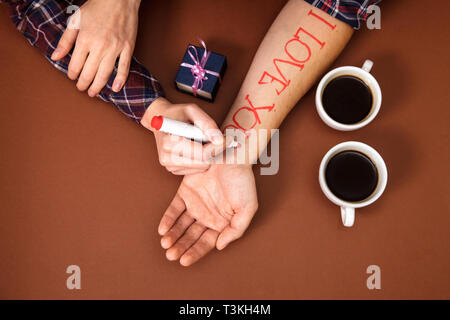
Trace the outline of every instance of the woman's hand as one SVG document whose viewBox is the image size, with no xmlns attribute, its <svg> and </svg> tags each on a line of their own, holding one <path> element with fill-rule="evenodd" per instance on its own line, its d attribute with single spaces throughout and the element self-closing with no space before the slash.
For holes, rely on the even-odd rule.
<svg viewBox="0 0 450 320">
<path fill-rule="evenodd" d="M 223 151 L 225 140 L 222 134 L 214 120 L 196 104 L 173 104 L 163 98 L 158 98 L 150 105 L 141 121 L 142 125 L 154 133 L 156 141 L 160 163 L 170 172 L 177 175 L 182 175 L 193 174 L 203 172 L 211 166 L 210 158 L 218 152 Z M 154 116 L 164 116 L 171 119 L 193 124 L 200 128 L 211 143 L 203 145 L 202 143 L 193 141 L 185 138 L 172 135 L 154 130 L 151 126 L 151 121 Z"/>
<path fill-rule="evenodd" d="M 107 83 L 114 69 L 117 58 L 119 58 L 118 69 L 112 87 L 113 91 L 117 92 L 121 90 L 126 81 L 135 44 L 138 22 L 138 11 L 141 0 L 88 0 L 71 18 L 69 24 L 62 36 L 51 58 L 56 61 L 66 56 L 75 44 L 68 68 L 68 77 L 75 81 L 78 77 L 77 88 L 82 91 L 89 88 L 88 93 L 91 97 L 96 96 Z"/>
</svg>

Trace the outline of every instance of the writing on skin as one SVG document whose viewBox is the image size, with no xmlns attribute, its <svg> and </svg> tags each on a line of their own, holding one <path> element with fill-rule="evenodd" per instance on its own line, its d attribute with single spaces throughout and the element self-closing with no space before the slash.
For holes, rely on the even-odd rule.
<svg viewBox="0 0 450 320">
<path fill-rule="evenodd" d="M 282 95 L 286 88 L 288 88 L 291 82 L 283 73 L 280 68 L 280 64 L 286 64 L 298 68 L 299 72 L 302 71 L 305 65 L 310 59 L 312 55 L 312 51 L 309 45 L 303 41 L 306 38 L 312 39 L 322 49 L 326 43 L 321 41 L 310 32 L 301 27 L 299 27 L 293 38 L 288 40 L 284 45 L 284 49 L 285 57 L 273 59 L 273 64 L 277 73 L 272 74 L 265 70 L 257 84 L 264 85 L 276 83 L 275 91 L 278 96 Z M 246 94 L 245 99 L 248 104 L 245 105 L 236 110 L 232 117 L 232 123 L 224 127 L 224 130 L 231 128 L 244 131 L 244 133 L 252 129 L 261 122 L 258 112 L 270 112 L 275 111 L 275 102 L 271 105 L 255 107 L 251 99 L 249 94 Z M 316 19 L 322 22 L 332 30 L 336 29 L 336 25 L 331 24 L 324 18 L 315 13 L 311 9 L 307 15 L 312 19 Z M 295 45 L 300 45 L 304 50 L 305 56 L 301 57 L 295 56 L 292 52 L 292 47 Z M 239 119 L 239 114 L 250 113 L 252 119 L 251 123 L 242 123 Z"/>
</svg>

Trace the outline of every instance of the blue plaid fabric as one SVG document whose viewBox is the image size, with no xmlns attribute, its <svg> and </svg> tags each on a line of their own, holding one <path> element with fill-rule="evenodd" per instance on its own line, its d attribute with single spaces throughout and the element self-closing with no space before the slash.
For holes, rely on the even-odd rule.
<svg viewBox="0 0 450 320">
<path fill-rule="evenodd" d="M 378 4 L 382 0 L 303 0 L 318 8 L 322 10 L 332 16 L 348 24 L 355 29 L 360 29 L 361 23 L 365 21 L 368 17 L 367 9 L 372 5 Z"/>
</svg>

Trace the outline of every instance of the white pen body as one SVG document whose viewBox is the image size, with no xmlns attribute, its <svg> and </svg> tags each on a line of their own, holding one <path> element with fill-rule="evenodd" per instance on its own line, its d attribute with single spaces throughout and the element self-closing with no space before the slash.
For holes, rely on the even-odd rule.
<svg viewBox="0 0 450 320">
<path fill-rule="evenodd" d="M 210 142 L 207 138 L 199 128 L 193 125 L 183 122 L 164 117 L 161 127 L 159 131 L 183 137 L 194 140 L 200 142 Z"/>
</svg>

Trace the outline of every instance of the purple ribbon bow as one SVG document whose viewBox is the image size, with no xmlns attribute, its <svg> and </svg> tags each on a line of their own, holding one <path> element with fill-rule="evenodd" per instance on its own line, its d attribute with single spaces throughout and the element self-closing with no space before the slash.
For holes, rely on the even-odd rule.
<svg viewBox="0 0 450 320">
<path fill-rule="evenodd" d="M 194 64 L 185 63 L 184 61 L 180 66 L 190 68 L 192 74 L 195 80 L 192 86 L 193 94 L 195 96 L 197 95 L 197 91 L 202 89 L 203 85 L 203 80 L 208 80 L 206 74 L 210 74 L 217 77 L 221 82 L 221 78 L 219 73 L 209 70 L 205 69 L 206 63 L 210 56 L 211 52 L 207 51 L 206 44 L 202 39 L 198 39 L 201 44 L 205 50 L 201 59 L 199 59 L 197 49 L 195 46 L 191 45 L 188 48 L 188 52 Z M 192 49 L 194 53 L 191 52 L 191 48 Z"/>
</svg>

